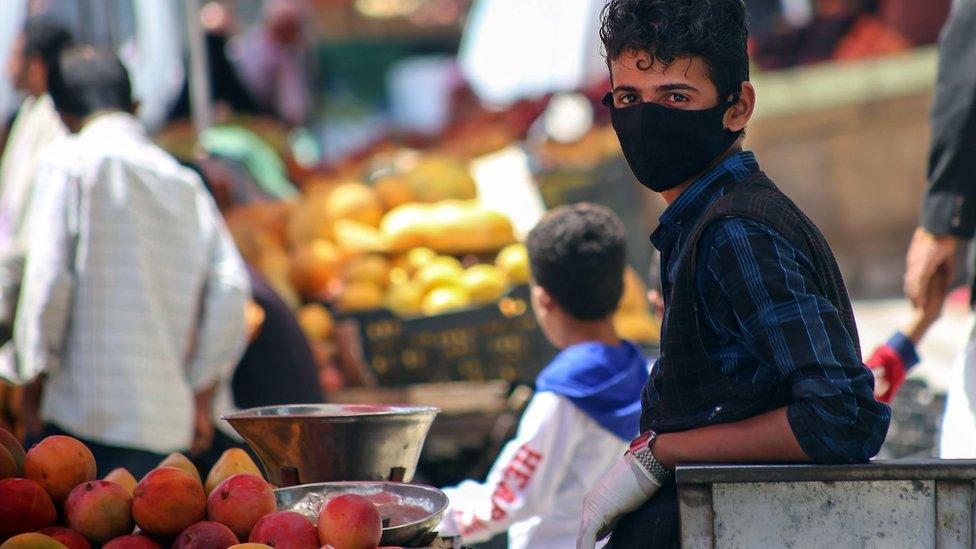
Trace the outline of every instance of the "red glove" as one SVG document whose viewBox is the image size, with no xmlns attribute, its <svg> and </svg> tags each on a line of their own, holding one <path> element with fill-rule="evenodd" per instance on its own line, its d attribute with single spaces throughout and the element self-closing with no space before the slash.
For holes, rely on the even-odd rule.
<svg viewBox="0 0 976 549">
<path fill-rule="evenodd" d="M 875 349 L 873 353 L 866 363 L 876 377 L 875 395 L 879 402 L 890 403 L 906 378 L 907 372 L 905 365 L 900 355 L 893 349 L 886 344 Z"/>
</svg>

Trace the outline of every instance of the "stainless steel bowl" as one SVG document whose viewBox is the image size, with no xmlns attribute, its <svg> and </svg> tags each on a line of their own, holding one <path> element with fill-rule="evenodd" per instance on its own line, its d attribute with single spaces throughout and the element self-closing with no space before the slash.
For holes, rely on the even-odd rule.
<svg viewBox="0 0 976 549">
<path fill-rule="evenodd" d="M 332 497 L 344 494 L 356 494 L 366 496 L 384 492 L 396 495 L 402 503 L 417 506 L 426 510 L 430 515 L 421 520 L 402 525 L 383 528 L 381 541 L 381 545 L 408 546 L 418 546 L 429 544 L 434 530 L 440 522 L 448 505 L 448 498 L 442 491 L 430 487 L 392 482 L 336 482 L 311 484 L 275 490 L 278 511 L 288 510 L 296 511 L 315 523 L 324 503 Z"/>
<path fill-rule="evenodd" d="M 427 434 L 439 409 L 431 407 L 407 407 L 360 405 L 325 404 L 276 406 L 249 409 L 222 417 L 245 439 L 261 460 L 267 477 L 272 484 L 281 487 L 320 482 L 347 481 L 411 481 Z"/>
</svg>

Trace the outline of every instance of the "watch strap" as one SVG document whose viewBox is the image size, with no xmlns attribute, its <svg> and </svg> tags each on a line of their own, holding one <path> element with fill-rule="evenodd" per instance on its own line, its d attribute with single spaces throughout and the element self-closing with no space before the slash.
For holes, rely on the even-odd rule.
<svg viewBox="0 0 976 549">
<path fill-rule="evenodd" d="M 662 485 L 669 481 L 674 474 L 662 465 L 658 461 L 654 456 L 649 445 L 630 451 L 637 461 L 650 475 L 658 484 Z"/>
</svg>

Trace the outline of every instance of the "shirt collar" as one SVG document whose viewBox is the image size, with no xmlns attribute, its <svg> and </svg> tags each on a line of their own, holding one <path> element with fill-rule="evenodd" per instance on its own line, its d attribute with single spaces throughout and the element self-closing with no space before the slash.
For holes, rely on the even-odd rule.
<svg viewBox="0 0 976 549">
<path fill-rule="evenodd" d="M 78 135 L 82 136 L 102 134 L 104 132 L 109 132 L 114 133 L 119 132 L 128 134 L 134 137 L 146 137 L 146 132 L 139 120 L 129 113 L 118 111 L 108 111 L 93 115 L 84 125 L 81 129 Z"/>
<path fill-rule="evenodd" d="M 750 151 L 741 151 L 728 157 L 704 175 L 697 179 L 668 206 L 659 218 L 660 225 L 651 237 L 652 242 L 659 250 L 663 231 L 680 230 L 694 222 L 714 199 L 723 186 L 728 183 L 742 181 L 759 170 L 759 165 L 754 154 Z"/>
</svg>

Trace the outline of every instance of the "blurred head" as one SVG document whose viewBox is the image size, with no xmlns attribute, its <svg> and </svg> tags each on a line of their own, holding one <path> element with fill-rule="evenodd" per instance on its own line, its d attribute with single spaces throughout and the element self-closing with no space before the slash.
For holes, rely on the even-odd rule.
<svg viewBox="0 0 976 549">
<path fill-rule="evenodd" d="M 623 278 L 626 260 L 626 239 L 624 227 L 615 214 L 605 207 L 586 203 L 556 208 L 545 215 L 529 234 L 526 241 L 533 280 L 532 299 L 534 311 L 544 332 L 556 347 L 563 347 L 567 328 L 580 323 L 608 322 L 617 307 L 623 292 Z"/>
<path fill-rule="evenodd" d="M 97 113 L 104 112 L 132 112 L 135 106 L 133 102 L 129 77 L 126 69 L 120 60 L 114 53 L 96 49 L 90 46 L 79 46 L 63 53 L 50 78 L 49 92 L 60 115 L 66 126 L 73 132 L 77 132 L 88 118 Z"/>
<path fill-rule="evenodd" d="M 277 42 L 290 45 L 300 43 L 303 21 L 306 16 L 306 11 L 301 0 L 271 0 L 266 5 L 264 16 L 265 25 L 272 38 Z"/>
<path fill-rule="evenodd" d="M 71 32 L 65 26 L 48 16 L 36 16 L 28 19 L 22 32 L 14 41 L 8 61 L 8 73 L 16 90 L 35 96 L 40 96 L 47 92 L 49 75 L 61 52 L 73 43 Z"/>
<path fill-rule="evenodd" d="M 227 36 L 232 33 L 234 26 L 234 15 L 232 11 L 229 7 L 218 1 L 212 1 L 207 3 L 201 8 L 200 15 L 200 21 L 203 28 L 208 34 L 215 34 L 223 36 Z"/>
</svg>

